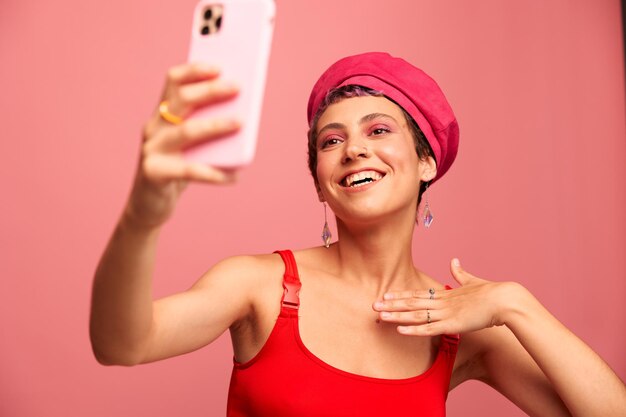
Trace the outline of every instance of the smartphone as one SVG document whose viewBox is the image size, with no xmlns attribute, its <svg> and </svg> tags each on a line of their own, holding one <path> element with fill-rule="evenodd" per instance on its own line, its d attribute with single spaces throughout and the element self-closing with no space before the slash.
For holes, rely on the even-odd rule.
<svg viewBox="0 0 626 417">
<path fill-rule="evenodd" d="M 232 100 L 209 105 L 205 108 L 199 109 L 188 117 L 194 118 L 219 117 L 234 117 L 242 122 L 242 127 L 236 134 L 195 146 L 184 152 L 187 159 L 219 167 L 234 168 L 245 166 L 253 160 L 256 148 L 267 70 L 272 40 L 275 9 L 274 0 L 201 0 L 194 9 L 191 38 L 188 62 L 204 62 L 218 66 L 221 70 L 220 78 L 235 82 L 240 88 L 239 95 Z"/>
</svg>

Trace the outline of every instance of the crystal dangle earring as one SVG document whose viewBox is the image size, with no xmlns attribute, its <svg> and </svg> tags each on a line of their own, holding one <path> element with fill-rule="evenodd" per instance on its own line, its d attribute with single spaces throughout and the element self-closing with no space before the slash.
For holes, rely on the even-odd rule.
<svg viewBox="0 0 626 417">
<path fill-rule="evenodd" d="M 322 234 L 321 236 L 323 241 L 326 248 L 329 248 L 332 236 L 332 235 L 327 222 L 327 215 L 326 204 L 324 201 L 324 216 L 325 220 L 323 229 Z"/>
<path fill-rule="evenodd" d="M 431 225 L 434 219 L 434 217 L 430 209 L 428 199 L 427 191 L 429 184 L 430 183 L 426 183 L 424 193 L 425 203 L 424 208 L 422 213 L 422 217 L 423 223 L 425 228 L 429 228 Z"/>
</svg>

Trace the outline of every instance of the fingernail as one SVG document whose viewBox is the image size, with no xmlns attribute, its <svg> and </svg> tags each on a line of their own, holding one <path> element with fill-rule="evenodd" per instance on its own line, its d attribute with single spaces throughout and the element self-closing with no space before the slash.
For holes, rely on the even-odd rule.
<svg viewBox="0 0 626 417">
<path fill-rule="evenodd" d="M 384 304 L 382 302 L 378 301 L 379 302 L 375 302 L 374 307 L 379 309 L 382 308 L 383 308 Z"/>
<path fill-rule="evenodd" d="M 219 73 L 219 67 L 203 62 L 199 61 L 201 62 L 195 62 L 192 64 L 196 67 L 195 68 L 197 71 L 210 74 Z"/>
<path fill-rule="evenodd" d="M 234 119 L 226 119 L 228 120 L 224 120 L 224 127 L 227 129 L 233 129 L 238 128 L 240 127 L 240 123 L 238 120 Z"/>
<path fill-rule="evenodd" d="M 385 300 L 389 300 L 393 299 L 393 295 L 391 294 L 384 294 L 383 297 Z"/>
<path fill-rule="evenodd" d="M 229 81 L 225 81 L 221 83 L 221 88 L 222 88 L 224 92 L 234 92 L 239 90 L 239 88 L 237 84 L 233 82 Z"/>
<path fill-rule="evenodd" d="M 200 66 L 202 71 L 206 72 L 207 73 L 218 73 L 220 72 L 220 68 L 214 65 L 203 63 L 201 63 Z"/>
<path fill-rule="evenodd" d="M 391 317 L 391 313 L 387 312 L 383 312 L 382 311 L 381 316 L 384 319 L 389 318 Z"/>
<path fill-rule="evenodd" d="M 459 259 L 455 258 L 452 261 L 453 265 L 456 267 L 460 267 L 460 263 Z"/>
</svg>

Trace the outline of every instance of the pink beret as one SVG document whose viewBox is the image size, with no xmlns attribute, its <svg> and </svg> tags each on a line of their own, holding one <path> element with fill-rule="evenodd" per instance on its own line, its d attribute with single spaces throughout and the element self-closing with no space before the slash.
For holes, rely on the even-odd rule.
<svg viewBox="0 0 626 417">
<path fill-rule="evenodd" d="M 437 175 L 432 182 L 442 177 L 452 164 L 457 154 L 459 139 L 459 127 L 453 112 L 442 91 L 434 80 L 424 72 L 402 59 L 380 52 L 371 52 L 344 58 L 331 65 L 322 75 L 313 87 L 308 104 L 308 122 L 311 123 L 324 99 L 330 90 L 346 85 L 358 85 L 379 91 L 399 105 L 416 121 L 432 148 L 437 165 Z"/>
</svg>

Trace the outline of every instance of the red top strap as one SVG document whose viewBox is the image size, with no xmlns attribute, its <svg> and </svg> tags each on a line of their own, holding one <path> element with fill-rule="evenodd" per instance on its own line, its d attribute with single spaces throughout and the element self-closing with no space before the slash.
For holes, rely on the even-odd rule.
<svg viewBox="0 0 626 417">
<path fill-rule="evenodd" d="M 296 310 L 299 308 L 299 292 L 301 288 L 297 267 L 293 253 L 289 250 L 281 250 L 274 252 L 280 255 L 285 265 L 285 272 L 283 276 L 283 284 L 284 292 L 281 300 L 282 308 L 286 308 Z"/>
</svg>

